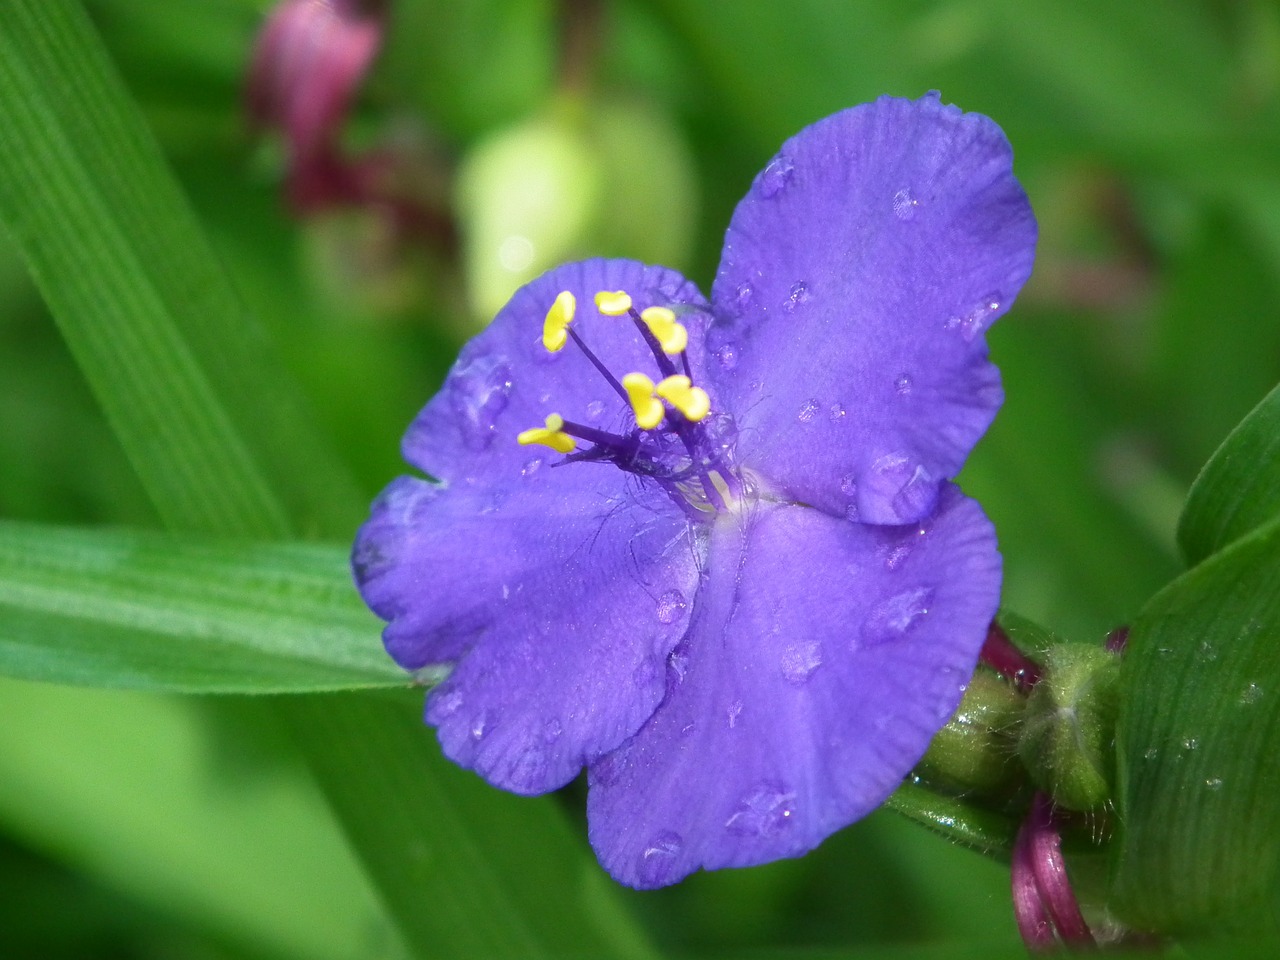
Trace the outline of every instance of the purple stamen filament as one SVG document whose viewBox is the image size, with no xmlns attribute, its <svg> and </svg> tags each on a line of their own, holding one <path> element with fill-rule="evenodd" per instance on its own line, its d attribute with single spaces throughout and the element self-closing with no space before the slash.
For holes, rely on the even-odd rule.
<svg viewBox="0 0 1280 960">
<path fill-rule="evenodd" d="M 690 420 L 679 410 L 667 409 L 663 422 L 680 440 L 689 458 L 688 469 L 674 470 L 662 463 L 660 448 L 642 441 L 638 435 L 624 436 L 565 420 L 561 432 L 594 445 L 594 450 L 571 455 L 566 462 L 607 458 L 621 468 L 659 481 L 672 497 L 696 512 L 696 508 L 674 485 L 696 476 L 707 503 L 717 510 L 728 509 L 734 497 L 742 492 L 740 482 L 723 461 L 718 450 L 699 454 L 700 424 Z M 636 309 L 630 306 L 627 312 L 653 355 L 663 378 L 677 375 L 678 369 Z M 623 401 L 630 404 L 627 390 L 573 328 L 568 327 L 567 335 Z M 685 376 L 693 380 L 686 351 L 681 350 L 680 355 Z M 714 472 L 720 475 L 722 485 L 718 487 L 713 478 Z"/>
</svg>

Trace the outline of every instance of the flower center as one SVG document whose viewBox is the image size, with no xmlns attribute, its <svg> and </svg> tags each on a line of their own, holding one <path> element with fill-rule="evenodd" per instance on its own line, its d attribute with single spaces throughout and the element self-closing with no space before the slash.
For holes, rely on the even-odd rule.
<svg viewBox="0 0 1280 960">
<path fill-rule="evenodd" d="M 587 358 L 627 408 L 636 427 L 625 433 L 614 433 L 571 421 L 554 412 L 546 417 L 544 426 L 522 431 L 516 439 L 522 445 L 541 444 L 566 455 L 566 462 L 608 462 L 627 472 L 659 484 L 682 509 L 694 516 L 731 509 L 742 495 L 742 482 L 727 460 L 731 442 L 728 417 L 713 416 L 708 393 L 695 384 L 687 353 L 688 333 L 671 308 L 653 305 L 638 311 L 630 295 L 622 291 L 601 291 L 594 296 L 597 312 L 606 317 L 629 318 L 652 353 L 659 379 L 639 370 L 616 377 L 587 344 L 575 326 L 576 298 L 567 290 L 557 296 L 545 317 L 542 341 L 548 352 L 559 352 L 571 341 Z"/>
</svg>

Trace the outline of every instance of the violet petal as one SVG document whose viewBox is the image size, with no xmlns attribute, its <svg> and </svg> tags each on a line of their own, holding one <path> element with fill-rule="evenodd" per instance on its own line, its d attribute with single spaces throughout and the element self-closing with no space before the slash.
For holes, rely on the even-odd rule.
<svg viewBox="0 0 1280 960">
<path fill-rule="evenodd" d="M 1001 130 L 987 117 L 963 113 L 930 95 L 916 102 L 886 97 L 824 118 L 787 141 L 732 216 L 712 297 L 718 319 L 708 342 L 713 355 L 732 359 L 711 375 L 740 422 L 739 456 L 796 499 L 868 523 L 904 523 L 928 515 L 941 482 L 954 476 L 1003 399 L 998 372 L 988 361 L 983 331 L 1011 305 L 1031 270 L 1037 228 L 1025 195 L 1011 171 L 1012 152 Z"/>
<path fill-rule="evenodd" d="M 876 528 L 846 522 L 810 508 L 762 502 L 741 517 L 724 517 L 712 530 L 706 572 L 687 640 L 673 654 L 666 701 L 632 740 L 592 765 L 588 813 L 592 842 L 602 863 L 619 881 L 642 888 L 669 884 L 697 869 L 748 865 L 803 854 L 835 831 L 873 810 L 898 785 L 957 706 L 997 605 L 1001 570 L 993 530 L 978 506 L 947 484 L 928 528 Z"/>
</svg>

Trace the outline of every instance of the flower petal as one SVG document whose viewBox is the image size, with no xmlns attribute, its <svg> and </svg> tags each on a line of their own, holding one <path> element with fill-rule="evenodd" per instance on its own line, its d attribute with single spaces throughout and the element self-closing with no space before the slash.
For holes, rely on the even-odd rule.
<svg viewBox="0 0 1280 960">
<path fill-rule="evenodd" d="M 988 117 L 962 113 L 931 95 L 917 101 L 886 98 L 827 117 L 791 138 L 758 177 L 732 217 L 712 298 L 717 319 L 709 335 L 712 380 L 742 429 L 738 456 L 793 499 L 873 523 L 910 523 L 929 513 L 941 482 L 955 475 L 970 450 L 989 425 L 1002 399 L 998 373 L 987 361 L 983 330 L 1007 310 L 1031 271 L 1037 228 L 1027 199 L 1011 171 L 1012 152 L 1001 130 Z"/>
<path fill-rule="evenodd" d="M 442 387 L 411 425 L 403 441 L 403 455 L 413 465 L 441 479 L 483 478 L 486 482 L 519 470 L 530 450 L 515 443 L 519 432 L 541 426 L 549 413 L 558 413 L 567 420 L 602 429 L 629 429 L 634 426 L 626 401 L 617 395 L 606 379 L 572 343 L 551 354 L 542 341 L 545 316 L 563 290 L 574 294 L 577 304 L 573 328 L 618 380 L 629 371 L 656 371 L 652 355 L 629 317 L 601 316 L 593 302 L 596 292 L 628 291 L 638 311 L 654 305 L 680 308 L 697 352 L 690 359 L 699 362 L 707 317 L 705 300 L 695 286 L 674 271 L 627 260 L 597 259 L 562 265 L 520 289 L 486 329 L 466 344 Z"/>
<path fill-rule="evenodd" d="M 640 888 L 670 884 L 697 869 L 750 865 L 803 854 L 834 832 L 873 810 L 895 789 L 957 706 L 998 603 L 1001 564 L 992 528 L 977 504 L 948 483 L 939 494 L 939 511 L 924 528 L 854 525 L 814 509 L 791 505 L 762 505 L 743 523 L 723 519 L 712 534 L 706 580 L 700 591 L 690 632 L 669 660 L 667 698 L 635 737 L 590 767 L 589 819 L 591 840 L 603 865 L 620 881 Z"/>
<path fill-rule="evenodd" d="M 457 661 L 450 675 L 428 695 L 427 720 L 436 726 L 446 755 L 503 788 L 531 794 L 557 788 L 572 779 L 587 761 L 613 748 L 636 731 L 662 699 L 664 660 L 688 627 L 688 603 L 699 577 L 693 535 L 680 513 L 656 489 L 637 489 L 610 467 L 585 462 L 560 469 L 539 463 L 511 484 L 445 486 L 407 477 L 397 480 L 379 497 L 356 542 L 352 563 L 361 592 L 372 609 L 389 622 L 383 635 L 390 654 L 409 670 Z"/>
</svg>

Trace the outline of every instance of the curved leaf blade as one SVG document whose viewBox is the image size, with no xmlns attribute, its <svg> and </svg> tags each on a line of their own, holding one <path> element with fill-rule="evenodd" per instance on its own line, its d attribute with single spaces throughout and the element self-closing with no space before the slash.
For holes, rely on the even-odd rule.
<svg viewBox="0 0 1280 960">
<path fill-rule="evenodd" d="M 1276 387 L 1240 422 L 1210 459 L 1192 486 L 1179 524 L 1178 541 L 1189 563 L 1195 564 L 1234 540 L 1280 514 L 1280 387 Z"/>
<path fill-rule="evenodd" d="M 1113 911 L 1134 927 L 1174 933 L 1274 925 L 1280 857 L 1280 519 L 1215 554 L 1154 597 L 1133 625 L 1122 671 L 1123 698 L 1117 733 L 1118 780 L 1117 797 L 1122 833 L 1113 847 Z"/>
<path fill-rule="evenodd" d="M 16 677 L 60 683 L 192 693 L 293 693 L 408 685 L 406 676 L 372 641 L 379 623 L 358 601 L 350 584 L 345 549 L 336 546 L 232 543 L 146 532 L 69 529 L 0 521 L 0 672 Z"/>
</svg>

